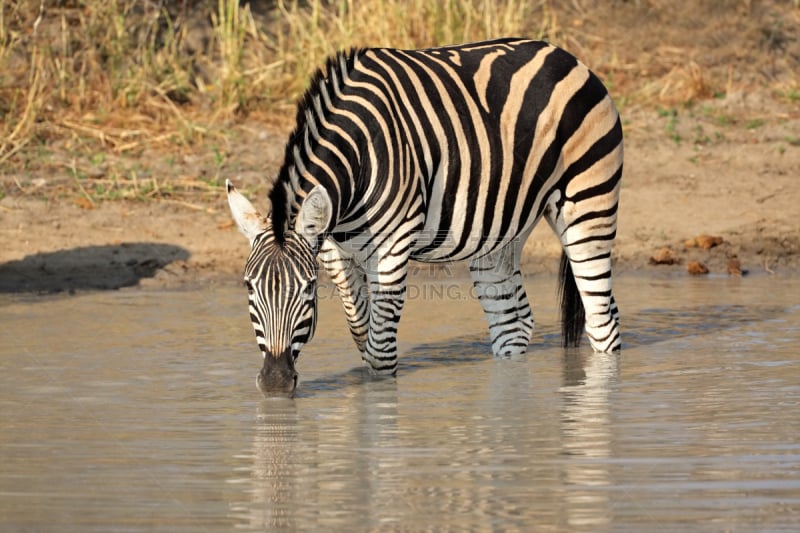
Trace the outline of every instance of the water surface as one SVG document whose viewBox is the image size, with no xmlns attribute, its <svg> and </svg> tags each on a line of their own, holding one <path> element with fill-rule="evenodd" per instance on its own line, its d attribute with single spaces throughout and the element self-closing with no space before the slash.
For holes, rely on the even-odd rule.
<svg viewBox="0 0 800 533">
<path fill-rule="evenodd" d="M 400 324 L 401 363 L 397 380 L 371 380 L 360 365 L 338 303 L 323 286 L 317 335 L 299 359 L 300 386 L 296 399 L 263 399 L 254 384 L 259 362 L 242 288 L 176 292 L 120 291 L 47 298 L 13 295 L 0 299 L 0 528 L 11 530 L 75 531 L 328 529 L 353 531 L 430 529 L 532 531 L 800 531 L 800 301 L 800 279 L 759 277 L 734 279 L 632 278 L 620 278 L 615 287 L 623 318 L 624 349 L 620 355 L 593 354 L 589 348 L 560 349 L 553 280 L 529 280 L 528 288 L 538 325 L 529 354 L 512 360 L 492 360 L 483 315 L 467 284 L 446 280 L 416 282 Z"/>
</svg>

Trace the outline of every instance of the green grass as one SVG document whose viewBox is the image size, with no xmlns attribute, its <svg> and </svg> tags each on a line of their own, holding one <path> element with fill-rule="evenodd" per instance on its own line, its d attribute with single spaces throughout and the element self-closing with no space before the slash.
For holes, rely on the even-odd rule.
<svg viewBox="0 0 800 533">
<path fill-rule="evenodd" d="M 736 118 L 730 115 L 724 114 L 720 114 L 716 116 L 716 120 L 717 124 L 723 127 L 727 127 L 732 126 L 738 122 Z"/>
<path fill-rule="evenodd" d="M 666 118 L 665 130 L 670 138 L 675 144 L 679 144 L 683 141 L 681 134 L 677 131 L 678 123 L 678 112 L 676 108 L 664 108 L 658 107 L 657 110 L 658 115 L 662 118 Z"/>
</svg>

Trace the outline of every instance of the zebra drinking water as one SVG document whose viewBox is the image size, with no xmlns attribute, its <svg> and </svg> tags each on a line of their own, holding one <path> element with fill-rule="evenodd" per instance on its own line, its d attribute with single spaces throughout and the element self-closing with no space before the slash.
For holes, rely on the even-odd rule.
<svg viewBox="0 0 800 533">
<path fill-rule="evenodd" d="M 409 259 L 425 262 L 468 260 L 475 291 L 488 319 L 493 352 L 498 358 L 526 352 L 534 323 L 519 267 L 522 247 L 539 218 L 544 217 L 561 241 L 562 330 L 565 345 L 577 345 L 584 329 L 594 350 L 606 353 L 620 348 L 618 313 L 611 289 L 611 261 L 623 160 L 622 130 L 618 112 L 601 81 L 572 55 L 547 43 L 520 39 L 506 39 L 422 50 L 357 49 L 335 55 L 317 72 L 297 109 L 297 124 L 285 148 L 285 159 L 269 195 L 271 208 L 264 217 L 228 181 L 227 194 L 233 217 L 252 245 L 244 276 L 249 295 L 250 314 L 264 362 L 257 381 L 263 392 L 293 392 L 297 379 L 294 364 L 302 346 L 313 337 L 316 315 L 317 258 L 338 289 L 355 344 L 370 370 L 377 375 L 394 375 L 398 366 L 396 336 L 405 294 Z"/>
</svg>

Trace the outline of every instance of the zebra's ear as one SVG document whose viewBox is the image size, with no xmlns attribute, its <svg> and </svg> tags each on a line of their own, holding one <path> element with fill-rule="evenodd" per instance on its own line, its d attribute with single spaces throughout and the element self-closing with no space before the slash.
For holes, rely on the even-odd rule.
<svg viewBox="0 0 800 533">
<path fill-rule="evenodd" d="M 256 236 L 265 231 L 267 227 L 267 221 L 242 194 L 238 192 L 230 181 L 226 180 L 227 199 L 234 219 L 239 229 L 248 239 L 251 246 Z"/>
<path fill-rule="evenodd" d="M 317 185 L 308 193 L 300 208 L 295 227 L 295 231 L 306 238 L 312 245 L 316 244 L 316 238 L 327 229 L 332 217 L 332 204 L 330 196 L 327 192 L 321 185 Z"/>
</svg>

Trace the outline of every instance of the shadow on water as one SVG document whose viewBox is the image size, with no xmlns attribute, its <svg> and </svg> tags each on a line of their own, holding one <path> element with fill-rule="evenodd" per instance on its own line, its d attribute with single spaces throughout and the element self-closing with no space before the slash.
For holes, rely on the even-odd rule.
<svg viewBox="0 0 800 533">
<path fill-rule="evenodd" d="M 400 366 L 398 372 L 406 374 L 434 366 L 458 365 L 484 361 L 491 358 L 491 347 L 482 334 L 473 334 L 440 342 L 420 344 L 415 346 L 410 350 L 399 354 Z M 366 384 L 376 384 L 394 382 L 394 378 L 379 378 L 373 377 L 365 366 L 358 366 L 345 371 L 308 380 L 301 379 L 294 397 L 307 397 L 323 391 L 340 391 L 355 386 L 362 386 Z"/>
<path fill-rule="evenodd" d="M 111 290 L 138 284 L 141 279 L 153 277 L 157 271 L 174 261 L 188 259 L 190 255 L 185 248 L 169 244 L 136 242 L 111 245 L 90 246 L 30 255 L 18 260 L 0 264 L 0 293 L 19 293 L 23 292 L 46 293 L 81 290 Z"/>
<path fill-rule="evenodd" d="M 748 324 L 776 318 L 785 313 L 785 309 L 778 306 L 711 305 L 679 309 L 645 309 L 623 320 L 623 352 L 627 349 L 721 332 Z M 454 366 L 483 362 L 492 358 L 488 331 L 450 338 L 443 341 L 419 344 L 408 350 L 399 354 L 400 362 L 399 372 L 406 374 L 433 367 Z M 578 382 L 583 374 L 583 368 L 593 355 L 585 338 L 579 348 L 562 349 L 560 327 L 553 324 L 538 324 L 527 353 L 523 357 L 535 357 L 538 350 L 564 349 L 564 370 L 568 382 Z M 346 371 L 300 382 L 296 397 L 307 397 L 323 391 L 340 391 L 356 386 L 391 380 L 371 377 L 366 367 L 355 367 Z"/>
</svg>

